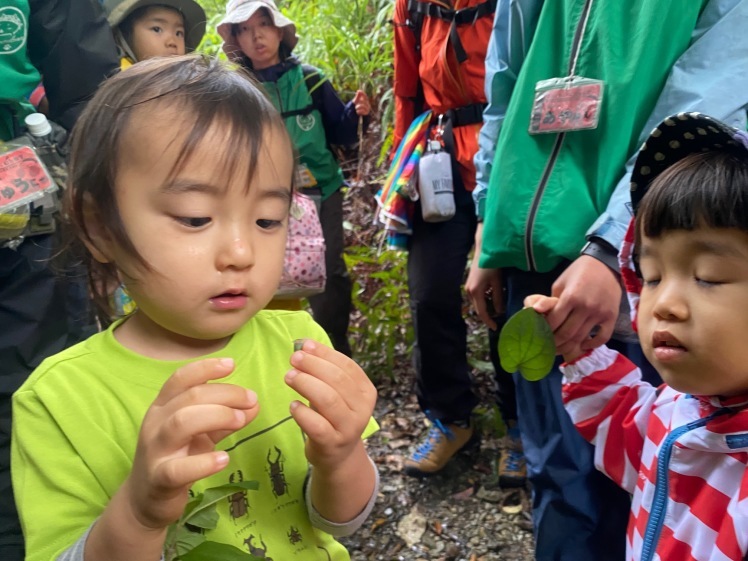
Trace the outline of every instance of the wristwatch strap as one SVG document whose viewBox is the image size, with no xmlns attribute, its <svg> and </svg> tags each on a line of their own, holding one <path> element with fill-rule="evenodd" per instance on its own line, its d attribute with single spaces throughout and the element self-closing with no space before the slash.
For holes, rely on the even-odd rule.
<svg viewBox="0 0 748 561">
<path fill-rule="evenodd" d="M 618 252 L 611 244 L 599 238 L 591 238 L 582 249 L 580 255 L 588 255 L 600 261 L 611 269 L 616 275 L 620 275 L 620 271 L 618 259 Z"/>
</svg>

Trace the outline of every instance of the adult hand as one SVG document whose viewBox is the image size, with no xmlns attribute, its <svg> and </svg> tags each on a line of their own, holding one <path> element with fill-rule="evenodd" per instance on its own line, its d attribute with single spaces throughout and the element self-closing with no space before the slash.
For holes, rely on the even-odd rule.
<svg viewBox="0 0 748 561">
<path fill-rule="evenodd" d="M 187 365 L 177 370 L 166 382 L 143 419 L 131 473 L 125 484 L 134 516 L 144 528 L 164 528 L 179 519 L 188 500 L 188 488 L 196 481 L 219 472 L 227 465 L 229 458 L 226 452 L 214 450 L 215 444 L 233 432 L 244 427 L 258 415 L 259 407 L 255 393 L 240 386 L 229 384 L 206 384 L 210 380 L 223 378 L 233 371 L 234 365 L 231 359 L 203 359 Z"/>
<path fill-rule="evenodd" d="M 350 358 L 323 344 L 307 339 L 300 350 L 293 353 L 290 363 L 294 368 L 287 373 L 285 379 L 287 384 L 308 400 L 309 406 L 295 400 L 291 405 L 291 414 L 307 437 L 306 450 L 307 459 L 316 468 L 332 470 L 344 463 L 361 444 L 361 437 L 372 415 L 377 396 L 376 389 L 360 366 Z"/>
<path fill-rule="evenodd" d="M 565 356 L 574 356 L 601 345 L 609 340 L 613 332 L 618 314 L 622 291 L 619 279 L 613 271 L 600 261 L 590 256 L 582 255 L 573 262 L 556 281 L 552 287 L 551 295 L 558 298 L 558 304 L 545 315 L 554 334 L 557 350 Z"/>
<path fill-rule="evenodd" d="M 476 230 L 474 252 L 473 258 L 467 280 L 465 284 L 465 290 L 472 305 L 477 314 L 484 324 L 494 330 L 498 328 L 493 316 L 504 312 L 503 286 L 500 269 L 482 269 L 478 265 L 482 242 L 482 234 L 483 224 L 479 223 Z"/>
<path fill-rule="evenodd" d="M 357 90 L 353 99 L 354 106 L 356 114 L 360 116 L 366 116 L 370 114 L 371 108 L 369 99 L 365 92 L 361 90 Z"/>
</svg>

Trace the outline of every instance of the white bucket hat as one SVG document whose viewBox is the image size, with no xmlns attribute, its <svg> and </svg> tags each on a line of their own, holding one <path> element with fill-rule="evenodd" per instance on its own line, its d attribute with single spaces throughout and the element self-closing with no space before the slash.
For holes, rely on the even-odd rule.
<svg viewBox="0 0 748 561">
<path fill-rule="evenodd" d="M 273 0 L 230 0 L 226 8 L 226 15 L 217 27 L 217 31 L 224 41 L 223 50 L 231 61 L 241 60 L 243 54 L 235 38 L 232 34 L 232 25 L 242 23 L 248 20 L 260 9 L 266 9 L 273 21 L 274 26 L 282 29 L 283 33 L 281 41 L 291 52 L 298 42 L 295 23 L 280 12 Z"/>
<path fill-rule="evenodd" d="M 103 8 L 110 26 L 115 29 L 133 12 L 137 9 L 146 6 L 164 6 L 175 9 L 183 15 L 185 27 L 185 44 L 187 52 L 194 51 L 204 36 L 206 28 L 206 15 L 202 7 L 193 0 L 103 0 Z"/>
</svg>

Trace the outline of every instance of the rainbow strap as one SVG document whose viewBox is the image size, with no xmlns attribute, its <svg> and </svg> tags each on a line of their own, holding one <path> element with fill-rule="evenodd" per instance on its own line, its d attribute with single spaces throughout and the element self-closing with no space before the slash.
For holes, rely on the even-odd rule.
<svg viewBox="0 0 748 561">
<path fill-rule="evenodd" d="M 387 233 L 389 246 L 397 249 L 404 249 L 407 242 L 407 236 L 412 234 L 412 221 L 414 206 L 414 201 L 418 198 L 409 185 L 417 172 L 419 160 L 425 149 L 432 112 L 428 110 L 414 119 L 399 145 L 391 163 L 385 182 L 375 197 L 379 208 L 376 219 L 385 229 Z"/>
</svg>

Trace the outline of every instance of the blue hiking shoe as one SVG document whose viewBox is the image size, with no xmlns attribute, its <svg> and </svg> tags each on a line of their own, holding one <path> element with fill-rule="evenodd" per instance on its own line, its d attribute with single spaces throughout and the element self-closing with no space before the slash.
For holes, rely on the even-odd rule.
<svg viewBox="0 0 748 561">
<path fill-rule="evenodd" d="M 520 437 L 516 422 L 509 422 L 509 429 L 503 443 L 503 450 L 498 463 L 498 474 L 499 486 L 502 488 L 514 488 L 526 486 L 527 473 L 526 462 Z"/>
<path fill-rule="evenodd" d="M 433 420 L 433 424 L 427 434 L 404 464 L 404 472 L 408 475 L 418 477 L 431 476 L 442 470 L 452 457 L 473 441 L 473 435 L 474 431 L 472 425 L 462 427 L 456 424 L 443 425 L 439 420 Z"/>
</svg>

